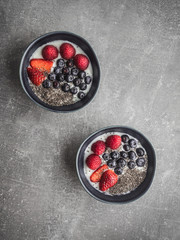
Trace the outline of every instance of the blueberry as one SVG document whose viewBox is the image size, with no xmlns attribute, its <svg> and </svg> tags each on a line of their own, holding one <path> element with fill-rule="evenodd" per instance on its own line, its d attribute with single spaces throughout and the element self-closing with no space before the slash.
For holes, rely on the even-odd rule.
<svg viewBox="0 0 180 240">
<path fill-rule="evenodd" d="M 107 165 L 111 168 L 117 167 L 116 166 L 116 161 L 111 159 L 112 160 L 108 160 Z"/>
<path fill-rule="evenodd" d="M 85 83 L 81 83 L 79 86 L 80 89 L 82 90 L 86 90 L 87 86 Z"/>
<path fill-rule="evenodd" d="M 72 68 L 71 73 L 72 75 L 77 76 L 79 71 L 77 68 Z"/>
<path fill-rule="evenodd" d="M 78 94 L 78 98 L 81 99 L 83 99 L 85 97 L 85 93 L 83 92 L 79 92 Z"/>
<path fill-rule="evenodd" d="M 78 75 L 80 79 L 81 78 L 82 79 L 86 77 L 86 72 L 84 71 L 80 71 Z"/>
<path fill-rule="evenodd" d="M 48 79 L 52 81 L 55 81 L 56 79 L 56 74 L 55 73 L 51 73 L 48 75 Z"/>
<path fill-rule="evenodd" d="M 67 75 L 66 74 L 65 79 L 67 82 L 72 82 L 74 78 L 72 75 Z"/>
<path fill-rule="evenodd" d="M 63 85 L 62 86 L 62 91 L 67 92 L 70 90 L 70 86 L 66 83 Z"/>
<path fill-rule="evenodd" d="M 129 161 L 128 164 L 129 169 L 134 169 L 136 165 L 137 164 L 133 161 Z"/>
<path fill-rule="evenodd" d="M 108 153 L 104 153 L 102 156 L 105 161 L 107 161 L 111 158 L 110 157 Z"/>
<path fill-rule="evenodd" d="M 71 68 L 65 67 L 62 69 L 62 73 L 66 75 L 70 73 L 71 70 L 69 69 Z"/>
<path fill-rule="evenodd" d="M 121 151 L 120 154 L 121 157 L 126 159 L 127 157 L 128 159 L 128 153 L 127 153 L 123 151 Z"/>
<path fill-rule="evenodd" d="M 135 148 L 137 145 L 137 143 L 135 139 L 130 139 L 129 142 L 129 144 L 131 148 Z"/>
<path fill-rule="evenodd" d="M 136 161 L 137 166 L 139 167 L 143 167 L 145 164 L 145 159 L 143 158 L 138 158 Z"/>
<path fill-rule="evenodd" d="M 66 66 L 69 67 L 73 67 L 74 66 L 73 59 L 69 59 L 66 63 Z"/>
<path fill-rule="evenodd" d="M 58 59 L 56 63 L 58 67 L 63 68 L 65 64 L 64 59 L 60 58 L 61 59 Z"/>
<path fill-rule="evenodd" d="M 65 63 L 64 59 L 58 59 L 57 62 L 57 66 L 61 68 L 63 68 L 65 64 Z"/>
<path fill-rule="evenodd" d="M 130 146 L 128 144 L 124 144 L 123 148 L 125 151 L 129 151 L 130 150 Z"/>
<path fill-rule="evenodd" d="M 51 81 L 50 81 L 47 79 L 43 81 L 42 86 L 45 88 L 50 88 L 51 86 Z"/>
<path fill-rule="evenodd" d="M 70 90 L 70 91 L 72 94 L 76 94 L 78 91 L 79 90 L 75 87 L 72 87 Z"/>
<path fill-rule="evenodd" d="M 57 74 L 61 74 L 62 72 L 62 68 L 58 67 L 55 67 L 54 69 L 54 73 Z"/>
<path fill-rule="evenodd" d="M 131 151 L 128 153 L 129 157 L 130 160 L 135 160 L 136 158 L 136 153 L 134 151 Z"/>
<path fill-rule="evenodd" d="M 120 167 L 116 167 L 114 170 L 114 172 L 118 175 L 120 175 L 124 172 L 123 171 Z"/>
<path fill-rule="evenodd" d="M 129 136 L 127 135 L 123 135 L 121 136 L 122 142 L 127 143 L 129 139 Z"/>
<path fill-rule="evenodd" d="M 120 155 L 118 152 L 114 151 L 110 153 L 111 158 L 114 159 L 118 159 Z"/>
<path fill-rule="evenodd" d="M 126 166 L 126 161 L 122 158 L 118 159 L 116 162 L 118 167 L 123 168 Z"/>
<path fill-rule="evenodd" d="M 53 83 L 53 87 L 57 89 L 58 87 L 59 89 L 60 85 L 58 81 L 54 81 Z"/>
<path fill-rule="evenodd" d="M 79 86 L 81 83 L 81 79 L 77 78 L 76 77 L 73 81 L 73 83 L 75 86 Z"/>
<path fill-rule="evenodd" d="M 142 148 L 138 148 L 137 147 L 136 152 L 138 156 L 143 156 L 144 154 L 144 150 Z"/>
<path fill-rule="evenodd" d="M 60 74 L 57 74 L 56 79 L 57 81 L 62 82 L 64 81 L 64 76 L 61 72 Z"/>
<path fill-rule="evenodd" d="M 90 84 L 92 80 L 90 76 L 86 76 L 88 77 L 85 77 L 85 82 L 86 84 Z"/>
</svg>

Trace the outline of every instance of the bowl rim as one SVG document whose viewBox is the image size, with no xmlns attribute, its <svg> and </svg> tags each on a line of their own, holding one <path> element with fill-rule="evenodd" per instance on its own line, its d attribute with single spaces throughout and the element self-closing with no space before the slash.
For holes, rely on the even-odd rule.
<svg viewBox="0 0 180 240">
<path fill-rule="evenodd" d="M 99 61 L 96 54 L 91 46 L 87 40 L 80 36 L 74 33 L 67 31 L 52 31 L 54 32 L 49 32 L 39 36 L 29 43 L 26 48 L 21 59 L 19 69 L 19 74 L 21 85 L 23 89 L 29 98 L 35 103 L 42 108 L 52 112 L 61 113 L 66 113 L 75 112 L 82 109 L 83 108 L 92 102 L 96 95 L 98 91 L 100 86 L 100 82 L 101 72 Z M 88 46 L 94 55 L 96 59 L 97 63 L 97 67 L 99 72 L 99 80 L 96 88 L 94 94 L 87 103 L 83 104 L 82 106 L 77 109 L 67 110 L 58 110 L 52 109 L 48 107 L 42 105 L 33 99 L 32 97 L 26 89 L 24 85 L 22 75 L 23 63 L 27 53 L 29 50 L 35 43 L 43 38 L 47 37 L 50 35 L 54 35 L 57 34 L 67 34 L 78 38 L 83 40 Z"/>
<path fill-rule="evenodd" d="M 137 130 L 131 127 L 126 126 L 122 125 L 112 125 L 110 126 L 104 127 L 98 130 L 97 130 L 89 135 L 81 144 L 77 152 L 76 157 L 76 169 L 78 177 L 83 187 L 90 196 L 99 201 L 108 204 L 116 204 L 114 205 L 121 204 L 125 204 L 130 203 L 138 199 L 146 193 L 150 187 L 153 181 L 155 175 L 156 165 L 156 156 L 154 148 L 150 141 L 143 135 L 145 134 L 143 134 Z M 99 133 L 104 130 L 111 129 L 113 128 L 126 128 L 134 131 L 142 135 L 143 137 L 148 143 L 150 145 L 153 152 L 154 158 L 154 165 L 153 172 L 150 179 L 149 184 L 143 192 L 141 193 L 136 197 L 130 200 L 129 200 L 122 202 L 111 202 L 107 200 L 104 200 L 96 196 L 90 192 L 83 182 L 80 175 L 78 165 L 79 158 L 79 154 L 84 143 L 96 134 Z"/>
</svg>

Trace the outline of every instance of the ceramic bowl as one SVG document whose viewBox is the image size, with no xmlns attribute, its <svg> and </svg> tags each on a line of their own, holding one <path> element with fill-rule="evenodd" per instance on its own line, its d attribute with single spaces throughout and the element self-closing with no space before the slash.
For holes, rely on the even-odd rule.
<svg viewBox="0 0 180 240">
<path fill-rule="evenodd" d="M 99 130 L 89 136 L 81 145 L 78 151 L 76 159 L 76 167 L 78 176 L 81 183 L 86 191 L 94 198 L 103 202 L 112 203 L 125 203 L 130 202 L 137 199 L 143 195 L 149 188 L 152 182 L 154 175 L 155 171 L 156 161 L 155 152 L 152 145 L 151 144 L 144 135 L 136 130 L 133 129 L 128 127 L 116 126 L 110 126 L 112 127 L 107 127 Z M 118 132 L 128 134 L 134 137 L 140 141 L 141 145 L 145 148 L 148 158 L 148 164 L 147 173 L 145 178 L 143 182 L 134 190 L 129 193 L 122 195 L 113 195 L 113 196 L 102 193 L 104 192 L 99 191 L 92 186 L 86 177 L 84 173 L 84 156 L 85 150 L 90 143 L 97 137 L 103 134 L 109 132 Z"/>
<path fill-rule="evenodd" d="M 100 69 L 98 61 L 96 56 L 92 48 L 88 42 L 86 40 L 79 36 L 72 33 L 66 32 L 56 31 L 58 32 L 53 32 L 43 35 L 36 39 L 29 45 L 25 51 L 20 64 L 20 68 L 19 72 L 20 76 L 20 80 L 23 88 L 27 95 L 37 104 L 42 107 L 52 111 L 59 112 L 70 112 L 81 109 L 89 103 L 91 102 L 91 101 L 94 97 L 98 89 L 100 80 Z M 87 95 L 81 100 L 73 104 L 65 106 L 52 106 L 45 103 L 38 98 L 34 93 L 29 85 L 29 82 L 27 74 L 27 69 L 31 55 L 35 52 L 38 47 L 42 46 L 42 45 L 55 40 L 60 40 L 69 41 L 79 46 L 86 54 L 90 60 L 91 64 L 92 64 L 93 74 L 93 80 L 92 85 Z"/>
</svg>

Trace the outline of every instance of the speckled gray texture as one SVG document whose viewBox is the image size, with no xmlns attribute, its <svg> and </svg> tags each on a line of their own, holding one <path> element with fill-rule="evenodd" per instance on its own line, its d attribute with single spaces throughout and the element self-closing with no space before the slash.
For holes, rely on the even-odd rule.
<svg viewBox="0 0 180 240">
<path fill-rule="evenodd" d="M 88 0 L 70 1 L 60 1 L 56 0 L 48 1 L 36 0 L 30 1 L 0 0 L 0 33 L 1 38 L 0 51 L 0 74 L 1 78 L 0 85 L 0 129 L 0 240 L 93 240 L 180 240 L 180 235 L 180 139 L 180 12 L 180 1 L 171 0 L 132 0 L 92 1 Z M 91 104 L 77 112 L 66 114 L 57 114 L 42 109 L 30 100 L 22 90 L 19 80 L 18 71 L 20 59 L 27 45 L 34 39 L 45 33 L 57 30 L 64 30 L 73 32 L 85 38 L 95 50 L 101 66 L 101 84 L 97 95 Z M 92 132 L 102 127 L 115 124 L 130 126 L 140 131 L 151 141 L 155 148 L 157 157 L 157 168 L 153 184 L 147 193 L 140 199 L 127 205 L 109 205 L 96 201 L 85 192 L 77 177 L 75 169 L 75 158 L 77 150 L 82 141 Z"/>
</svg>

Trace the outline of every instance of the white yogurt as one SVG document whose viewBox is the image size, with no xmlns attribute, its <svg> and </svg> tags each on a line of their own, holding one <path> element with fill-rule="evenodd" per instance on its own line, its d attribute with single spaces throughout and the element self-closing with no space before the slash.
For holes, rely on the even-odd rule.
<svg viewBox="0 0 180 240">
<path fill-rule="evenodd" d="M 34 52 L 30 58 L 30 60 L 36 58 L 43 58 L 42 55 L 42 49 L 47 45 L 52 45 L 56 47 L 57 47 L 58 51 L 59 51 L 61 44 L 66 43 L 70 43 L 75 48 L 76 52 L 76 54 L 83 54 L 87 56 L 88 57 L 85 53 L 79 46 L 74 44 L 71 42 L 63 40 L 58 40 L 50 42 L 49 42 L 41 46 Z M 89 60 L 89 65 L 87 69 L 85 70 L 86 74 L 86 76 L 90 76 L 92 79 L 93 81 L 93 74 L 92 65 L 90 61 Z M 56 63 L 57 59 L 61 58 L 60 52 L 57 58 L 53 60 L 53 66 L 51 70 L 52 73 L 54 69 L 55 66 L 56 68 Z M 89 84 L 87 84 L 87 89 L 83 91 L 83 92 L 87 94 L 91 88 L 92 82 Z M 81 100 L 76 96 L 78 95 L 73 95 L 73 101 L 76 102 Z M 71 83 L 67 83 L 71 86 L 69 87 L 71 87 L 75 86 Z M 30 79 L 29 80 L 30 82 Z M 79 92 L 79 89 L 78 90 Z"/>
<path fill-rule="evenodd" d="M 140 147 L 141 148 L 145 151 L 144 157 L 147 162 L 147 154 L 145 150 L 142 146 L 140 142 L 137 139 L 130 135 L 125 133 L 117 132 L 107 132 L 109 133 L 102 134 L 102 135 L 97 137 L 89 144 L 85 150 L 84 155 L 84 172 L 86 177 L 92 186 L 97 189 L 97 190 L 101 192 L 99 189 L 99 182 L 95 183 L 90 181 L 90 177 L 95 170 L 91 170 L 86 164 L 86 160 L 89 155 L 94 153 L 93 152 L 91 149 L 92 144 L 99 140 L 101 140 L 105 142 L 108 136 L 114 135 L 118 135 L 120 136 L 124 135 L 128 135 L 130 139 L 132 138 L 136 140 L 137 141 L 137 145 L 136 148 Z M 122 142 L 121 141 L 121 145 L 118 149 L 118 151 L 124 151 L 123 148 L 124 143 Z M 145 167 L 140 167 L 136 166 L 135 168 L 138 168 L 139 171 L 144 171 L 145 169 Z M 123 168 L 123 172 L 122 175 L 126 173 L 126 171 L 128 168 L 128 166 L 126 166 Z M 102 165 L 106 163 L 107 163 L 102 157 L 102 155 L 100 155 L 102 162 L 101 166 Z M 106 192 L 104 192 L 102 193 L 106 194 L 110 195 L 108 189 Z M 111 151 L 115 151 L 117 150 L 113 150 Z M 127 194 L 126 192 L 125 194 Z"/>
</svg>

